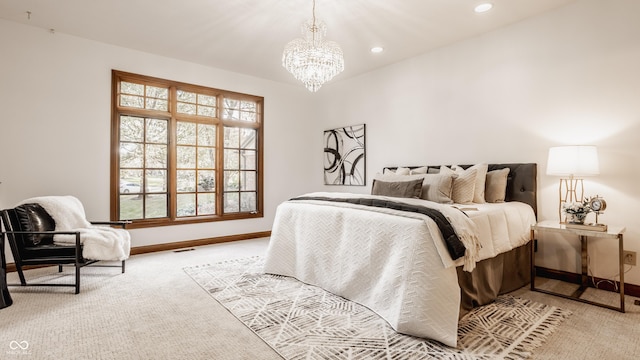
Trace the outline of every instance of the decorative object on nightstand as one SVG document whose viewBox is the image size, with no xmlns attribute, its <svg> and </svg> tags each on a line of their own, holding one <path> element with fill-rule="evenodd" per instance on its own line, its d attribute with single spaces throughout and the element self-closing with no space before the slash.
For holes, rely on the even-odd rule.
<svg viewBox="0 0 640 360">
<path fill-rule="evenodd" d="M 566 202 L 561 205 L 565 214 L 566 214 L 567 224 L 584 224 L 587 214 L 591 211 L 589 199 L 588 198 L 580 202 L 572 202 L 570 203 Z"/>
<path fill-rule="evenodd" d="M 607 231 L 607 225 L 598 223 L 598 215 L 606 209 L 606 203 L 602 197 L 596 195 L 596 196 L 590 198 L 588 197 L 584 199 L 582 203 L 563 204 L 563 209 L 567 216 L 566 228 L 570 228 L 593 231 Z M 596 223 L 585 223 L 586 215 L 593 211 L 596 215 Z"/>
<path fill-rule="evenodd" d="M 552 147 L 549 149 L 547 166 L 547 174 L 552 175 L 561 176 L 559 187 L 559 201 L 558 212 L 561 223 L 566 223 L 567 219 L 562 217 L 563 203 L 571 204 L 576 202 L 580 203 L 584 201 L 584 186 L 582 176 L 599 175 L 599 166 L 598 155 L 596 146 L 574 145 L 576 146 L 564 146 Z"/>
<path fill-rule="evenodd" d="M 596 214 L 596 224 L 598 224 L 598 215 L 603 212 L 606 208 L 606 201 L 601 197 L 597 195 L 596 196 L 591 198 L 590 201 L 590 207 L 592 211 Z"/>
</svg>

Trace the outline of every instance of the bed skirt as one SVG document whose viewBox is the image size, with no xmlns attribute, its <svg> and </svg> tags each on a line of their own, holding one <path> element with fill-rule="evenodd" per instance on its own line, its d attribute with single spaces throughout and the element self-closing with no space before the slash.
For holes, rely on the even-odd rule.
<svg viewBox="0 0 640 360">
<path fill-rule="evenodd" d="M 528 284 L 531 276 L 530 269 L 530 244 L 525 244 L 510 251 L 500 254 L 495 257 L 483 260 L 477 263 L 473 272 L 467 272 L 462 270 L 462 265 L 456 268 L 457 272 L 458 282 L 461 289 L 460 318 L 467 314 L 473 308 L 491 303 L 500 295 L 516 290 Z"/>
</svg>

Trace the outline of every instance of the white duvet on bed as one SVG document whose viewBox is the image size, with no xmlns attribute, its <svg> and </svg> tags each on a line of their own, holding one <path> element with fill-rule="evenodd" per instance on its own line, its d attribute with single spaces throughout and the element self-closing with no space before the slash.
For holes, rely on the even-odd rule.
<svg viewBox="0 0 640 360">
<path fill-rule="evenodd" d="M 440 231 L 434 221 L 424 215 L 341 203 L 296 200 L 283 203 L 277 209 L 264 267 L 264 272 L 294 277 L 368 307 L 382 317 L 398 332 L 436 340 L 450 346 L 456 346 L 460 298 L 460 294 L 454 262 L 446 251 Z M 478 255 L 489 257 L 510 242 L 508 236 L 517 227 L 496 225 L 499 218 L 512 219 L 513 215 L 497 215 L 500 205 L 487 207 L 488 216 L 482 215 L 483 211 L 466 211 L 470 218 L 448 205 L 441 212 L 457 219 L 451 224 L 459 223 L 462 233 L 472 230 L 482 232 L 508 235 L 490 246 L 483 245 L 478 254 L 471 254 L 475 260 Z M 308 196 L 337 196 L 372 197 L 368 195 L 321 193 L 313 193 Z M 419 205 L 426 200 L 387 198 Z M 479 236 L 481 244 L 485 242 L 487 237 Z"/>
<path fill-rule="evenodd" d="M 527 204 L 519 202 L 505 202 L 503 203 L 493 203 L 464 205 L 454 204 L 453 206 L 463 210 L 475 224 L 481 248 L 478 257 L 478 261 L 494 257 L 501 253 L 506 252 L 525 244 L 529 241 L 531 225 L 536 223 L 535 215 L 532 208 Z M 475 210 L 464 210 L 471 208 Z M 457 265 L 462 264 L 458 261 Z"/>
</svg>

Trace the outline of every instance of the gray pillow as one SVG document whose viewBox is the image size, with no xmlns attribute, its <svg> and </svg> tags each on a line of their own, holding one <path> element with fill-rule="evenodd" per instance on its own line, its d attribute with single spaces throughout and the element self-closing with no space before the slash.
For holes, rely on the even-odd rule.
<svg viewBox="0 0 640 360">
<path fill-rule="evenodd" d="M 421 198 L 427 200 L 447 204 L 453 203 L 452 196 L 453 181 L 458 176 L 455 174 L 425 174 Z"/>
<path fill-rule="evenodd" d="M 419 198 L 422 191 L 422 179 L 417 179 L 408 181 L 396 182 L 387 182 L 374 179 L 372 187 L 371 195 L 378 195 L 394 197 L 409 198 Z"/>
<path fill-rule="evenodd" d="M 486 178 L 485 191 L 485 198 L 486 202 L 491 203 L 505 202 L 506 192 L 507 180 L 510 169 L 508 167 L 503 169 L 495 170 L 487 172 Z"/>
<path fill-rule="evenodd" d="M 435 202 L 448 204 L 453 203 L 451 198 L 453 181 L 457 176 L 457 174 L 430 174 L 408 175 L 377 174 L 374 180 L 390 182 L 404 182 L 418 179 L 423 180 L 422 190 L 420 198 Z"/>
</svg>

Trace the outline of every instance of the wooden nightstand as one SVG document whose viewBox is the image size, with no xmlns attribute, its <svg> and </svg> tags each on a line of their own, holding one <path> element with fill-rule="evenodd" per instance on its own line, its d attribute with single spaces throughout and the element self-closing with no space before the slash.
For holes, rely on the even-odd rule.
<svg viewBox="0 0 640 360">
<path fill-rule="evenodd" d="M 531 227 L 531 290 L 562 297 L 623 312 L 625 312 L 624 293 L 624 274 L 623 251 L 623 239 L 624 227 L 609 226 L 607 231 L 597 231 L 568 228 L 563 224 L 561 224 L 556 221 L 542 221 Z M 534 241 L 537 231 L 539 236 L 543 232 L 553 232 L 578 236 L 581 242 L 581 282 L 580 286 L 573 294 L 568 295 L 534 287 L 536 273 L 535 264 Z M 589 238 L 607 238 L 613 240 L 618 239 L 618 247 L 619 275 L 620 279 L 619 283 L 620 305 L 619 307 L 612 306 L 580 298 L 588 286 L 588 278 L 587 247 Z"/>
</svg>

